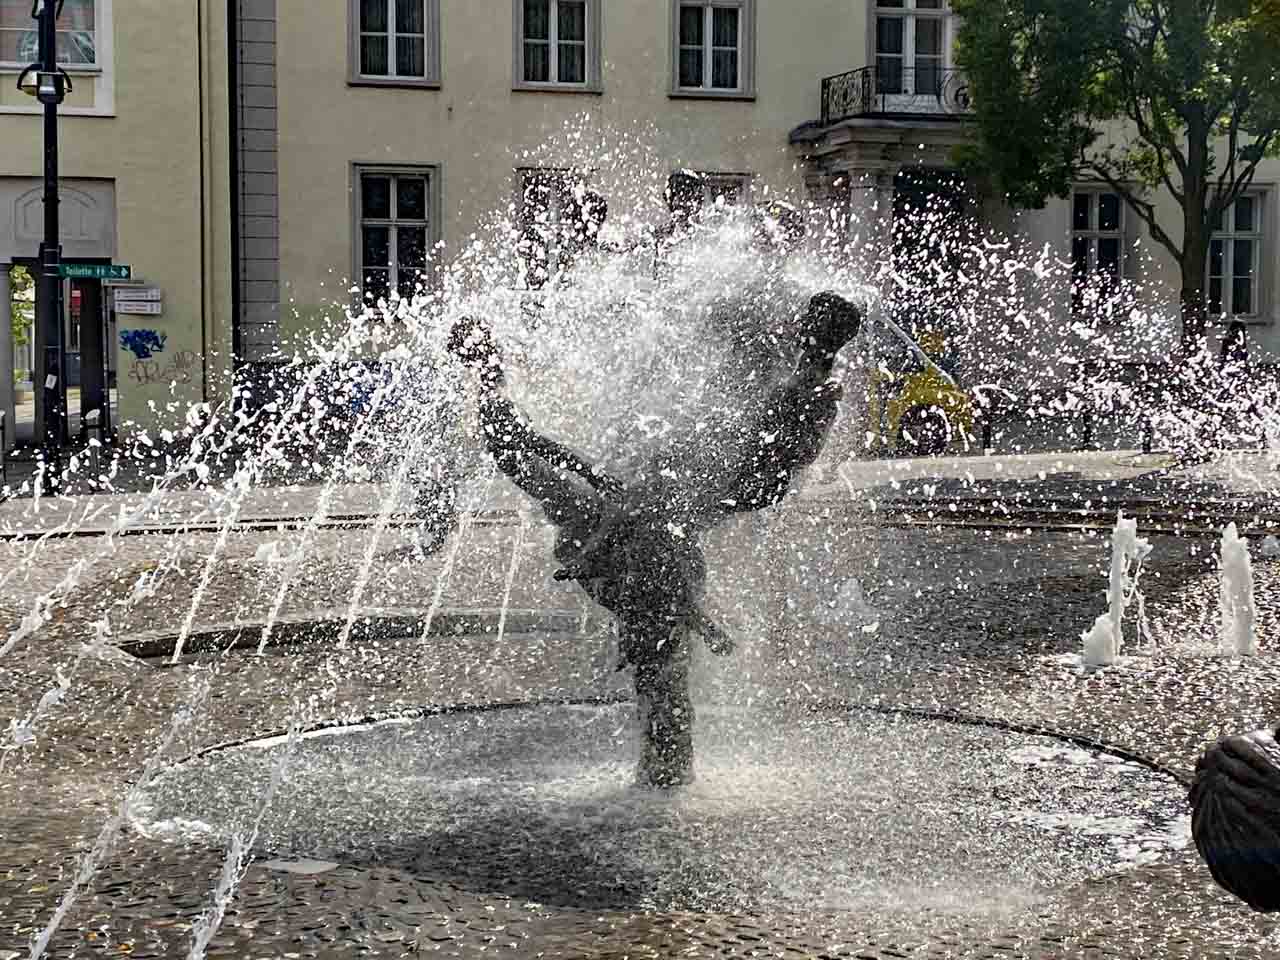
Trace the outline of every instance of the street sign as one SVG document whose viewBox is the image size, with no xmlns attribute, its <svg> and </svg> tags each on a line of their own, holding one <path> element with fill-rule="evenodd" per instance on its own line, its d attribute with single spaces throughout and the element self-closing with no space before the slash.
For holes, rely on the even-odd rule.
<svg viewBox="0 0 1280 960">
<path fill-rule="evenodd" d="M 115 297 L 116 301 L 125 300 L 161 301 L 163 298 L 161 289 L 156 287 L 129 287 L 127 288 L 116 288 Z"/>
<path fill-rule="evenodd" d="M 161 315 L 163 311 L 163 304 L 159 301 L 127 300 L 116 300 L 115 309 L 117 314 L 138 315 Z"/>
<path fill-rule="evenodd" d="M 131 265 L 118 264 L 97 264 L 70 262 L 61 262 L 59 269 L 59 275 L 64 278 L 104 279 L 129 279 L 131 275 Z"/>
</svg>

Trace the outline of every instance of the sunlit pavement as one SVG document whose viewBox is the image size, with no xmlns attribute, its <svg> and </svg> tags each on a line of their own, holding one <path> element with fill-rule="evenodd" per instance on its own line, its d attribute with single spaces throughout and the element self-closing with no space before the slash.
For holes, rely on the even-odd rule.
<svg viewBox="0 0 1280 960">
<path fill-rule="evenodd" d="M 433 557 L 415 559 L 411 528 L 230 530 L 226 538 L 168 530 L 150 535 L 0 543 L 0 621 L 16 627 L 39 594 L 56 595 L 44 626 L 0 657 L 0 724 L 30 721 L 34 741 L 0 755 L 0 957 L 19 957 L 66 903 L 47 956 L 185 956 L 202 913 L 214 905 L 227 850 L 217 841 L 147 839 L 118 817 L 153 754 L 172 760 L 213 744 L 282 732 L 293 717 L 363 717 L 432 704 L 596 696 L 626 692 L 601 625 L 573 588 L 552 582 L 549 531 L 521 517 L 515 495 L 495 489 L 484 501 L 500 522 L 470 525 Z M 1086 675 L 1074 660 L 1082 633 L 1104 607 L 1103 536 L 884 528 L 860 511 L 823 514 L 828 505 L 935 479 L 949 497 L 955 486 L 1000 480 L 1070 485 L 1082 477 L 1135 483 L 1156 470 L 1245 496 L 1258 491 L 1272 464 L 1264 454 L 1169 473 L 1159 455 L 1106 453 L 859 462 L 810 483 L 774 517 L 738 520 L 707 537 L 711 606 L 742 643 L 733 658 L 708 662 L 704 679 L 710 699 L 749 695 L 799 704 L 822 699 L 950 712 L 1096 738 L 1186 776 L 1203 745 L 1222 733 L 1259 727 L 1279 717 L 1280 661 L 1268 649 L 1280 630 L 1280 566 L 1260 555 L 1255 562 L 1261 656 L 1225 657 L 1217 647 L 1217 583 L 1211 539 L 1159 537 L 1143 578 L 1149 630 L 1118 666 Z M 1189 847 L 1142 866 L 1046 890 L 1031 906 L 991 913 L 790 911 L 740 914 L 603 909 L 525 897 L 528 875 L 482 887 L 447 864 L 390 857 L 307 864 L 293 851 L 264 851 L 247 870 L 210 945 L 210 957 L 481 955 L 584 957 L 747 956 L 1272 957 L 1276 928 L 1217 890 Z M 277 602 L 279 622 L 374 620 L 397 613 L 474 611 L 480 625 L 458 635 L 356 636 L 342 651 L 334 641 L 185 659 L 176 667 L 126 654 L 131 639 L 200 635 L 214 626 L 262 623 Z M 106 529 L 144 501 L 132 495 L 4 503 L 0 523 L 12 532 L 79 523 Z M 244 517 L 307 516 L 319 491 L 278 488 L 252 493 L 239 510 Z M 173 524 L 228 516 L 202 493 L 166 493 L 139 517 Z M 389 504 L 385 487 L 353 485 L 336 490 L 329 514 L 377 513 Z M 287 557 L 304 537 L 308 561 L 291 573 Z M 96 843 L 95 872 L 78 886 L 77 871 Z M 185 703 L 195 720 L 163 743 Z M 538 869 L 574 870 L 548 848 Z M 111 620 L 107 643 L 88 643 L 102 617 Z"/>
</svg>

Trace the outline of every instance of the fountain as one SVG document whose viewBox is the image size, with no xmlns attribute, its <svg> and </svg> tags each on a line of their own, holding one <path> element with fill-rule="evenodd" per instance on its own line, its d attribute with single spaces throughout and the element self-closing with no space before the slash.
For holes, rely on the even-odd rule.
<svg viewBox="0 0 1280 960">
<path fill-rule="evenodd" d="M 1092 603 L 1099 544 L 1071 533 L 950 528 L 942 493 L 919 524 L 875 513 L 863 472 L 930 469 L 926 461 L 846 461 L 830 485 L 805 467 L 861 448 L 862 373 L 877 329 L 912 352 L 911 324 L 885 308 L 821 211 L 693 209 L 695 179 L 679 178 L 665 228 L 626 219 L 641 182 L 658 208 L 662 176 L 638 177 L 623 144 L 610 202 L 622 224 L 604 224 L 600 201 L 569 256 L 526 291 L 508 283 L 521 244 L 509 218 L 461 254 L 440 287 L 356 311 L 284 369 L 265 398 L 201 412 L 157 481 L 95 501 L 46 499 L 21 519 L 39 535 L 4 542 L 0 582 L 25 593 L 0 648 L 11 722 L 1 759 L 0 955 L 188 955 L 351 952 L 544 955 L 804 954 L 883 956 L 1024 950 L 1054 956 L 1168 928 L 1171 943 L 1196 921 L 1165 922 L 1165 902 L 1210 912 L 1183 855 L 1186 742 L 1167 745 L 1148 682 L 1192 737 L 1211 712 L 1165 662 L 1079 676 L 1042 655 L 1079 649 L 1074 626 Z M 1129 519 L 1115 529 L 1104 649 L 1114 658 L 1147 542 Z M 992 279 L 1041 269 L 993 245 L 980 251 L 968 309 L 1000 293 Z M 1190 581 L 1161 542 L 1153 588 L 1166 601 Z M 446 512 L 424 510 L 423 482 L 448 488 Z M 1266 651 L 1235 666 L 1266 672 Z M 938 370 L 957 392 L 974 378 Z M 790 214 L 809 219 L 809 236 L 798 238 Z"/>
</svg>

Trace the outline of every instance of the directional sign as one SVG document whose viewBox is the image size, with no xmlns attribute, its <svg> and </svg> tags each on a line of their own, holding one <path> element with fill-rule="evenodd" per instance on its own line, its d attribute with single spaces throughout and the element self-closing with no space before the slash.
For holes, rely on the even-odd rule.
<svg viewBox="0 0 1280 960">
<path fill-rule="evenodd" d="M 129 287 L 115 289 L 115 297 L 116 301 L 127 300 L 159 301 L 163 299 L 161 288 L 155 287 Z"/>
<path fill-rule="evenodd" d="M 140 315 L 161 315 L 163 311 L 163 304 L 159 301 L 129 300 L 116 300 L 115 309 L 117 314 Z"/>
<path fill-rule="evenodd" d="M 62 262 L 59 267 L 60 276 L 66 278 L 109 279 L 129 279 L 131 275 L 131 265 L 118 264 L 97 264 L 70 262 Z"/>
</svg>

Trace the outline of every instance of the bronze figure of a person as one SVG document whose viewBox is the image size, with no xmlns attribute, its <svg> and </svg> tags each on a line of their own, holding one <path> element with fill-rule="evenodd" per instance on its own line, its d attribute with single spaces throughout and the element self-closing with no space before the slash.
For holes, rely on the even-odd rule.
<svg viewBox="0 0 1280 960">
<path fill-rule="evenodd" d="M 691 782 L 693 776 L 692 707 L 688 689 L 689 635 L 699 633 L 714 652 L 729 652 L 729 640 L 703 611 L 705 565 L 698 534 L 733 513 L 763 509 L 782 500 L 797 472 L 815 460 L 835 414 L 841 388 L 830 378 L 837 351 L 857 335 L 863 313 L 858 307 L 832 293 L 813 296 L 800 321 L 796 356 L 789 368 L 764 390 L 757 413 L 736 424 L 725 424 L 696 441 L 723 456 L 710 470 L 682 471 L 685 454 L 678 446 L 664 453 L 655 468 L 630 485 L 598 469 L 576 453 L 537 432 L 505 394 L 501 355 L 486 324 L 464 318 L 451 330 L 450 349 L 480 377 L 479 414 L 485 442 L 500 469 L 537 502 L 558 531 L 554 554 L 563 566 L 555 578 L 573 581 L 617 618 L 622 664 L 633 666 L 642 733 L 639 781 L 660 788 Z"/>
</svg>

